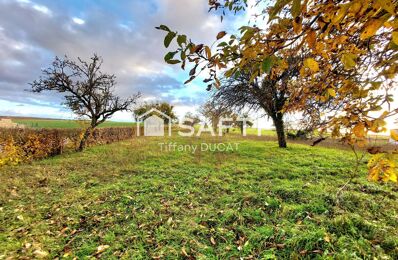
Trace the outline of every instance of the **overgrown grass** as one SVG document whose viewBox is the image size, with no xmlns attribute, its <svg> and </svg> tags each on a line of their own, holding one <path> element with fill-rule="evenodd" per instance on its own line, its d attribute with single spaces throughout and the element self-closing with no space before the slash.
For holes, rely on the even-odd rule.
<svg viewBox="0 0 398 260">
<path fill-rule="evenodd" d="M 398 259 L 398 243 L 397 186 L 368 183 L 365 178 L 365 164 L 362 168 L 362 177 L 349 186 L 340 205 L 336 206 L 335 193 L 344 182 L 353 164 L 353 155 L 346 151 L 292 144 L 289 149 L 279 149 L 274 142 L 243 139 L 233 135 L 228 140 L 207 137 L 201 138 L 141 138 L 125 142 L 91 148 L 82 153 L 72 153 L 26 165 L 1 169 L 0 184 L 0 257 L 58 257 L 75 258 L 92 257 L 137 259 L 148 258 L 166 258 L 170 259 L 191 257 L 216 259 L 241 258 L 333 258 L 348 259 L 375 258 Z M 182 144 L 218 143 L 222 141 L 239 142 L 239 150 L 231 151 L 161 152 L 159 143 L 175 142 Z"/>
</svg>

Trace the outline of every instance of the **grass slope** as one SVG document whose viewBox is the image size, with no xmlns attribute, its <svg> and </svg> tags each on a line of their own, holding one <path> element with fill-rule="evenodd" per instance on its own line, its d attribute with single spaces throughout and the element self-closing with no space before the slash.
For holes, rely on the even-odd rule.
<svg viewBox="0 0 398 260">
<path fill-rule="evenodd" d="M 177 138 L 169 139 L 147 138 L 91 148 L 83 153 L 68 154 L 27 165 L 3 168 L 0 175 L 0 258 L 11 256 L 83 258 L 87 256 L 117 259 L 167 258 L 172 259 L 189 257 L 221 259 L 245 257 L 280 258 L 333 258 L 349 259 L 374 258 L 398 259 L 398 241 L 397 186 L 368 183 L 364 177 L 348 187 L 340 206 L 336 205 L 335 195 L 338 189 L 346 180 L 345 176 L 352 166 L 352 153 L 319 147 L 315 148 L 296 144 L 285 150 L 278 149 L 274 142 L 262 142 L 231 137 L 229 141 L 240 143 L 239 150 L 231 152 L 161 152 L 158 143 L 166 141 L 175 141 L 186 144 L 197 144 L 203 141 L 218 142 L 211 138 Z"/>
</svg>

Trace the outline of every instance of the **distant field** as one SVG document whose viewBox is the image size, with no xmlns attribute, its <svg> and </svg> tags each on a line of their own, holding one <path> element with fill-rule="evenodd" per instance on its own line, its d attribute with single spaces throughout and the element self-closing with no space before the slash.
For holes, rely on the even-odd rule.
<svg viewBox="0 0 398 260">
<path fill-rule="evenodd" d="M 18 124 L 25 125 L 26 127 L 39 129 L 44 128 L 49 129 L 54 128 L 63 129 L 80 128 L 85 127 L 85 123 L 87 124 L 88 122 L 73 120 L 51 119 L 40 118 L 16 117 L 11 117 L 12 121 Z M 371 145 L 375 146 L 386 145 L 388 142 L 389 136 L 387 132 L 382 134 L 369 134 L 368 138 Z M 137 125 L 133 122 L 119 122 L 107 121 L 99 126 L 99 128 L 114 127 L 131 127 Z M 276 131 L 269 129 L 261 129 L 261 136 L 270 137 L 276 138 Z M 250 136 L 257 136 L 258 132 L 257 128 L 247 128 L 246 133 Z M 229 131 L 232 133 L 240 134 L 240 129 L 234 128 Z M 336 144 L 336 141 L 331 141 L 330 139 L 329 143 Z M 198 130 L 199 126 L 196 126 L 196 133 Z M 334 148 L 336 145 L 333 145 Z M 2 118 L 0 115 L 0 119 Z"/>
<path fill-rule="evenodd" d="M 277 136 L 275 130 L 265 129 L 261 129 L 261 135 L 264 136 Z M 258 129 L 256 128 L 247 128 L 246 131 L 247 135 L 258 135 Z M 235 128 L 236 129 L 232 129 L 232 132 L 235 133 L 240 133 L 240 130 Z"/>
<path fill-rule="evenodd" d="M 88 122 L 81 121 L 75 120 L 68 120 L 48 119 L 44 119 L 22 118 L 12 118 L 12 121 L 18 124 L 25 125 L 26 127 L 33 128 L 64 128 L 62 129 L 69 128 L 77 128 L 84 127 Z M 100 125 L 99 127 L 126 127 L 133 126 L 136 124 L 132 122 L 115 122 L 109 121 Z"/>
<path fill-rule="evenodd" d="M 71 120 L 54 119 L 36 118 L 23 118 L 15 117 L 10 119 L 15 123 L 20 124 L 30 128 L 60 128 L 64 129 L 69 128 L 79 128 L 85 126 L 85 121 Z M 119 122 L 107 121 L 99 126 L 100 128 L 109 127 L 124 127 L 135 126 L 135 122 Z M 261 136 L 276 136 L 275 130 L 271 130 L 261 129 Z M 258 133 L 257 128 L 247 128 L 247 135 L 257 135 Z M 240 129 L 235 128 L 230 131 L 233 133 L 240 133 Z"/>
<path fill-rule="evenodd" d="M 271 136 L 276 137 L 277 135 L 275 130 L 267 129 L 261 129 L 261 136 Z M 258 135 L 258 129 L 256 128 L 247 128 L 246 130 L 246 134 L 249 135 Z M 241 134 L 240 129 L 238 128 L 232 128 L 231 130 L 230 128 L 230 133 Z M 197 125 L 195 127 L 195 131 L 198 132 L 198 131 L 200 127 L 201 126 Z M 217 134 L 218 134 L 218 132 L 214 133 Z"/>
</svg>

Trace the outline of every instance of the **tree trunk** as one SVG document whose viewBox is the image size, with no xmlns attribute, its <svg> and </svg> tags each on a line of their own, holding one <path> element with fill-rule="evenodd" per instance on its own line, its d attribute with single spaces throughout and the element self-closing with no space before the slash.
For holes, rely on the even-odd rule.
<svg viewBox="0 0 398 260">
<path fill-rule="evenodd" d="M 212 120 L 211 124 L 212 122 L 212 127 L 215 134 L 218 135 L 218 128 L 219 120 L 218 118 L 214 118 L 214 116 Z"/>
<path fill-rule="evenodd" d="M 79 151 L 81 152 L 82 151 L 86 148 L 87 143 L 89 136 L 90 138 L 91 133 L 94 128 L 91 126 L 87 128 L 84 133 L 79 145 L 78 150 Z"/>
<path fill-rule="evenodd" d="M 284 130 L 284 126 L 283 115 L 282 113 L 278 113 L 273 117 L 273 122 L 275 126 L 277 134 L 279 147 L 281 148 L 285 148 L 287 147 L 286 138 Z"/>
</svg>

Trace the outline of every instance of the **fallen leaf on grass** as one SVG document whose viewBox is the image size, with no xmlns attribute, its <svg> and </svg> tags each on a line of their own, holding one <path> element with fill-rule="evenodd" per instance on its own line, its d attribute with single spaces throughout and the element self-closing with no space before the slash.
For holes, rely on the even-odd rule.
<svg viewBox="0 0 398 260">
<path fill-rule="evenodd" d="M 34 251 L 33 254 L 38 258 L 43 259 L 41 258 L 46 258 L 48 256 L 48 252 L 44 251 L 40 249 L 38 249 Z"/>
<path fill-rule="evenodd" d="M 10 195 L 13 197 L 19 197 L 19 196 L 16 190 L 14 188 L 12 191 L 11 189 Z"/>
<path fill-rule="evenodd" d="M 168 226 L 169 225 L 173 222 L 173 218 L 171 216 L 167 221 Z"/>
<path fill-rule="evenodd" d="M 111 246 L 108 245 L 101 245 L 97 247 L 97 250 L 96 255 L 103 253 L 103 252 Z"/>
<path fill-rule="evenodd" d="M 301 255 L 306 255 L 308 251 L 309 250 L 303 250 L 301 251 L 300 252 Z"/>
<path fill-rule="evenodd" d="M 64 234 L 69 228 L 68 227 L 64 227 L 60 232 L 62 234 Z"/>
<path fill-rule="evenodd" d="M 184 247 L 181 249 L 181 253 L 186 257 L 188 257 L 188 255 Z"/>
</svg>

